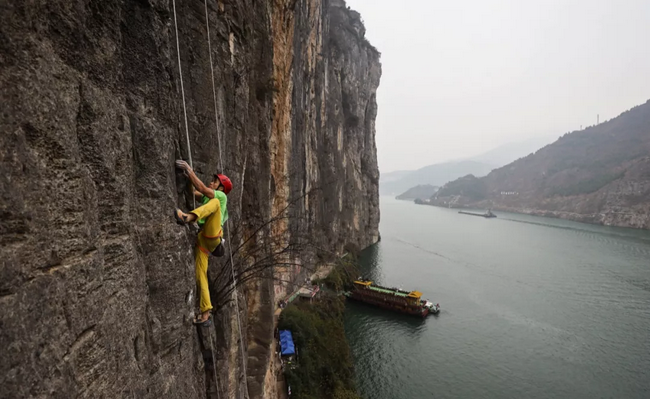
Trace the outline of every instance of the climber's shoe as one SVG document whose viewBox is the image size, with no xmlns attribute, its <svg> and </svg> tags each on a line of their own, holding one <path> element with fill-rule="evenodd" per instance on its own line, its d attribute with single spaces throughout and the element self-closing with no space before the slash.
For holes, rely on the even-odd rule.
<svg viewBox="0 0 650 399">
<path fill-rule="evenodd" d="M 177 207 L 174 211 L 174 215 L 176 222 L 180 225 L 185 225 L 186 223 L 184 217 L 180 216 L 180 212 L 181 213 L 183 212 L 179 209 Z"/>
<path fill-rule="evenodd" d="M 193 324 L 198 326 L 205 327 L 209 327 L 212 325 L 212 321 L 211 318 L 209 318 L 203 321 L 199 319 L 195 319 L 193 320 Z"/>
</svg>

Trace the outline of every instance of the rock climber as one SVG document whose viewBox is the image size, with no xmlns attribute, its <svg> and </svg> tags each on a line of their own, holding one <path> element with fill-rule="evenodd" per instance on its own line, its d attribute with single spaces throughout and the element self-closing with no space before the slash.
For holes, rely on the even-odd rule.
<svg viewBox="0 0 650 399">
<path fill-rule="evenodd" d="M 233 186 L 231 180 L 223 174 L 215 174 L 207 187 L 196 175 L 188 163 L 181 160 L 176 160 L 176 167 L 183 170 L 195 188 L 194 195 L 202 202 L 201 206 L 188 213 L 183 212 L 177 208 L 174 213 L 177 222 L 182 225 L 196 221 L 202 228 L 198 235 L 195 250 L 195 267 L 196 281 L 199 288 L 199 297 L 200 315 L 194 320 L 194 324 L 210 326 L 210 312 L 212 308 L 208 284 L 207 272 L 208 268 L 208 258 L 211 253 L 217 256 L 223 256 L 224 252 L 223 239 L 223 225 L 228 218 L 227 205 L 227 194 L 231 191 Z"/>
</svg>

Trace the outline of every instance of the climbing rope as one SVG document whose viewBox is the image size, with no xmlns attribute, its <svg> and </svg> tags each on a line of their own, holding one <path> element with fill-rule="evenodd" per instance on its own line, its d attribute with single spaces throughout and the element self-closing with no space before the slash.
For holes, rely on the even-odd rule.
<svg viewBox="0 0 650 399">
<path fill-rule="evenodd" d="M 206 21 L 207 36 L 208 40 L 210 63 L 212 84 L 213 93 L 213 97 L 215 102 L 215 121 L 217 117 L 216 108 L 216 95 L 215 88 L 213 67 L 211 50 L 210 39 L 209 21 L 207 4 L 207 0 L 205 0 L 204 5 L 205 5 Z M 217 345 L 216 338 L 213 338 L 212 334 L 213 332 L 211 327 L 210 330 L 211 339 L 213 343 L 214 347 L 212 353 L 214 376 L 217 393 L 217 398 L 220 399 L 218 379 L 217 374 L 217 365 L 215 357 L 216 345 Z"/>
<path fill-rule="evenodd" d="M 192 154 L 189 133 L 187 117 L 186 104 L 184 92 L 184 88 L 180 50 L 178 29 L 176 8 L 175 4 L 175 0 L 172 0 L 174 17 L 174 21 L 176 38 L 177 56 L 179 71 L 184 118 L 185 129 L 189 163 L 191 168 L 193 168 Z M 218 399 L 220 398 L 217 370 L 217 364 L 215 356 L 216 346 L 217 348 L 216 340 L 213 336 L 212 328 L 209 328 L 210 332 L 210 337 L 212 349 L 211 351 L 215 385 Z M 193 192 L 192 194 L 193 202 L 193 208 L 196 208 L 196 198 Z"/>
<path fill-rule="evenodd" d="M 223 160 L 222 156 L 216 92 L 215 86 L 214 73 L 209 24 L 209 16 L 207 4 L 207 0 L 204 0 L 206 19 L 206 24 L 210 64 L 213 96 L 215 113 L 215 120 L 218 145 L 220 170 L 223 171 Z M 173 8 L 176 39 L 177 54 L 180 78 L 182 99 L 186 137 L 189 156 L 189 165 L 193 168 L 192 156 L 187 118 L 186 104 L 184 90 L 183 78 L 180 54 L 180 48 L 175 0 L 172 0 Z M 242 368 L 244 376 L 244 381 L 247 382 L 247 374 L 245 356 L 243 345 L 244 344 L 239 311 L 238 297 L 232 250 L 229 244 L 230 266 L 231 266 L 233 293 L 235 299 L 235 303 L 242 361 Z M 219 389 L 216 368 L 217 366 L 213 349 L 212 353 L 215 376 L 215 382 L 217 390 L 217 396 L 219 396 Z M 226 231 L 229 243 L 231 239 L 230 230 L 226 224 Z M 194 207 L 196 207 L 196 200 L 193 194 L 192 195 L 194 202 Z M 211 338 L 216 345 L 216 340 L 212 336 L 211 330 Z"/>
<path fill-rule="evenodd" d="M 175 0 L 173 0 L 174 23 L 175 27 L 176 39 L 177 55 L 179 71 L 181 90 L 183 109 L 184 117 L 184 121 L 186 136 L 188 152 L 189 163 L 191 168 L 193 168 L 192 153 L 190 143 L 188 124 L 187 118 L 186 103 L 184 92 L 183 76 L 182 71 L 180 52 L 179 39 L 177 19 L 176 11 Z M 196 199 L 193 192 L 192 194 L 193 202 L 193 208 L 196 208 Z"/>
<path fill-rule="evenodd" d="M 217 346 L 216 338 L 216 334 L 215 332 L 213 337 L 213 328 L 209 327 L 210 335 L 211 342 L 213 347 L 211 351 L 212 356 L 214 376 L 215 386 L 217 394 L 217 399 L 220 399 L 219 386 L 217 372 L 217 364 L 215 356 L 215 354 Z"/>
<path fill-rule="evenodd" d="M 220 170 L 224 173 L 223 162 L 218 115 L 218 107 L 216 93 L 211 43 L 209 24 L 209 15 L 208 11 L 207 0 L 204 0 L 206 19 L 206 24 L 207 34 L 212 86 L 215 120 L 215 124 L 217 136 Z M 238 331 L 240 340 L 240 347 L 242 359 L 242 367 L 245 383 L 247 383 L 247 374 L 245 356 L 243 344 L 244 344 L 239 311 L 238 296 L 236 281 L 236 276 L 234 268 L 234 264 L 231 244 L 229 244 L 228 247 L 229 252 L 232 277 L 232 284 L 236 310 Z M 226 231 L 228 243 L 231 243 L 230 228 L 226 225 Z"/>
</svg>

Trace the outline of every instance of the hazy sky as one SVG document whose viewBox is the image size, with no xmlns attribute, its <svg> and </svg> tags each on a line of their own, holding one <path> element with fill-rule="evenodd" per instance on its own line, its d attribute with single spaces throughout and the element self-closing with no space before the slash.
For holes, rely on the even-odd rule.
<svg viewBox="0 0 650 399">
<path fill-rule="evenodd" d="M 417 168 L 434 163 L 471 156 L 505 143 L 534 136 L 558 135 L 595 123 L 598 113 L 601 121 L 615 117 L 621 112 L 650 99 L 650 0 L 547 0 L 541 1 L 519 0 L 347 0 L 348 5 L 361 13 L 367 29 L 367 39 L 381 51 L 383 73 L 378 93 L 377 139 L 379 166 L 382 172 Z"/>
</svg>

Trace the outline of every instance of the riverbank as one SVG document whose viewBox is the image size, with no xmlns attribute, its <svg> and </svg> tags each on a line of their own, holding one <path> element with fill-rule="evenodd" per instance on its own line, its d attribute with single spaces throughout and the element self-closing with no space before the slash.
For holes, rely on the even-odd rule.
<svg viewBox="0 0 650 399">
<path fill-rule="evenodd" d="M 274 330 L 287 329 L 293 332 L 295 342 L 299 352 L 298 368 L 284 372 L 280 361 L 278 340 L 274 340 L 273 356 L 268 377 L 272 377 L 276 381 L 267 380 L 275 387 L 275 392 L 268 396 L 280 399 L 288 398 L 287 389 L 291 385 L 292 398 L 340 398 L 353 399 L 360 398 L 356 392 L 353 364 L 351 358 L 349 345 L 346 339 L 343 324 L 344 299 L 333 294 L 349 281 L 350 272 L 357 269 L 353 261 L 345 260 L 338 265 L 331 263 L 320 266 L 310 277 L 309 282 L 298 288 L 284 298 L 286 306 L 278 307 L 274 313 Z M 312 300 L 306 301 L 300 299 L 300 294 L 313 289 L 312 283 L 322 287 L 328 287 L 331 291 L 320 291 Z"/>
<path fill-rule="evenodd" d="M 643 230 L 650 230 L 647 226 L 650 226 L 650 213 L 646 214 L 642 214 L 621 210 L 615 212 L 611 211 L 606 213 L 580 213 L 568 211 L 502 206 L 488 202 L 464 205 L 450 206 L 446 204 L 430 202 L 432 203 L 416 203 L 419 205 L 427 205 L 436 207 L 460 210 L 471 209 L 490 209 L 494 211 L 556 219 L 567 220 L 582 223 L 614 227 L 629 228 Z"/>
<path fill-rule="evenodd" d="M 326 263 L 316 268 L 309 278 L 307 282 L 283 297 L 279 298 L 275 306 L 273 318 L 273 331 L 277 330 L 281 313 L 286 309 L 286 306 L 279 307 L 279 303 L 289 304 L 298 297 L 301 291 L 309 290 L 312 287 L 311 282 L 321 281 L 327 278 L 336 267 L 335 263 Z M 281 366 L 278 355 L 272 355 L 265 381 L 266 388 L 264 396 L 270 398 L 284 399 L 288 398 L 286 381 L 281 369 Z M 271 350 L 275 354 L 279 351 L 278 341 L 274 338 Z"/>
<path fill-rule="evenodd" d="M 344 297 L 323 293 L 313 302 L 307 302 L 299 301 L 289 305 L 282 313 L 278 325 L 279 330 L 288 330 L 292 332 L 295 344 L 298 349 L 297 364 L 294 368 L 290 367 L 285 368 L 285 376 L 287 385 L 291 387 L 292 398 L 318 398 L 327 399 L 334 398 L 361 399 L 356 390 L 354 375 L 355 374 L 349 345 L 345 336 L 343 318 L 345 307 Z"/>
</svg>

